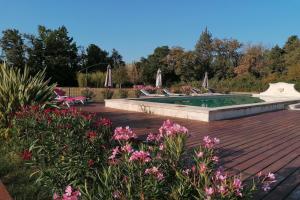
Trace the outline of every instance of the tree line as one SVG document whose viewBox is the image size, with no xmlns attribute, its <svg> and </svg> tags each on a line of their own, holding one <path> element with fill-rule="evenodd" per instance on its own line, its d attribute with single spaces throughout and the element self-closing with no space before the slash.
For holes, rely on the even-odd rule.
<svg viewBox="0 0 300 200">
<path fill-rule="evenodd" d="M 89 66 L 94 66 L 88 71 L 97 71 L 102 78 L 107 66 L 109 64 L 114 68 L 113 73 L 114 83 L 121 85 L 129 86 L 133 84 L 154 84 L 156 73 L 159 67 L 162 71 L 164 85 L 170 86 L 178 83 L 187 84 L 201 80 L 207 71 L 212 82 L 219 84 L 224 83 L 232 85 L 245 84 L 248 80 L 248 85 L 252 85 L 262 81 L 265 83 L 277 81 L 300 82 L 300 41 L 297 35 L 290 36 L 282 46 L 276 45 L 270 49 L 260 44 L 244 44 L 236 39 L 222 39 L 214 37 L 207 27 L 201 34 L 193 50 L 186 50 L 181 47 L 177 47 L 161 46 L 154 49 L 153 53 L 131 64 L 126 64 L 117 50 L 113 49 L 111 53 L 102 49 L 95 44 L 91 44 L 86 48 L 78 46 L 74 40 L 69 35 L 66 27 L 63 26 L 56 29 L 48 29 L 43 26 L 38 26 L 38 35 L 24 34 L 15 29 L 4 30 L 0 42 L 1 47 L 6 57 L 8 64 L 14 67 L 23 69 L 26 64 L 30 69 L 32 74 L 40 70 L 46 68 L 46 72 L 47 78 L 51 77 L 52 82 L 57 82 L 63 86 L 72 86 L 77 85 L 76 76 L 77 72 Z M 101 82 L 93 85 L 102 86 Z M 98 76 L 94 74 L 95 80 Z"/>
<path fill-rule="evenodd" d="M 62 86 L 73 86 L 77 85 L 77 81 L 76 76 L 77 72 L 87 67 L 91 67 L 87 71 L 105 71 L 108 64 L 115 68 L 126 65 L 122 58 L 122 57 L 116 49 L 113 49 L 111 53 L 94 44 L 91 44 L 86 48 L 77 45 L 73 38 L 69 34 L 67 29 L 64 25 L 55 29 L 49 29 L 44 26 L 38 26 L 38 34 L 36 35 L 24 33 L 20 33 L 17 29 L 9 29 L 2 31 L 2 36 L 0 39 L 0 46 L 4 54 L 7 65 L 23 70 L 26 65 L 30 69 L 30 73 L 34 74 L 41 70 L 46 69 L 46 78 L 51 78 L 51 82 L 56 82 Z M 1 58 L 3 63 L 5 58 Z"/>
</svg>

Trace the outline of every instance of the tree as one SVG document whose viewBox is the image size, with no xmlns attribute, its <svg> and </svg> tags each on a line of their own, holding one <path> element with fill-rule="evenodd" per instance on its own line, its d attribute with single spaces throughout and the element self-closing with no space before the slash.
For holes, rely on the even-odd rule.
<svg viewBox="0 0 300 200">
<path fill-rule="evenodd" d="M 59 85 L 66 86 L 76 85 L 76 76 L 75 74 L 78 69 L 78 57 L 77 52 L 78 50 L 76 44 L 73 40 L 73 38 L 69 37 L 67 29 L 63 26 L 53 30 L 47 29 L 43 26 L 38 26 L 38 36 L 34 39 L 29 60 L 37 65 L 41 65 L 46 68 L 46 72 L 47 78 L 51 78 L 51 82 L 57 82 Z"/>
<path fill-rule="evenodd" d="M 0 45 L 5 54 L 7 61 L 8 65 L 18 68 L 23 69 L 25 66 L 25 50 L 24 39 L 17 29 L 8 29 L 3 31 L 3 35 L 0 41 Z"/>
<path fill-rule="evenodd" d="M 29 41 L 30 45 L 28 48 L 27 46 L 28 62 L 29 69 L 32 75 L 43 69 L 46 68 L 45 59 L 45 53 L 44 44 L 40 37 L 39 39 L 33 35 L 26 35 L 26 37 Z"/>
<path fill-rule="evenodd" d="M 86 59 L 86 66 L 84 67 L 87 67 L 95 65 L 95 66 L 93 69 L 99 70 L 103 72 L 106 71 L 107 65 L 109 64 L 109 60 L 108 53 L 107 51 L 103 50 L 96 45 L 95 44 L 91 44 L 87 47 L 86 52 L 87 52 Z"/>
<path fill-rule="evenodd" d="M 300 41 L 298 37 L 294 35 L 289 37 L 283 48 L 285 52 L 285 61 L 288 66 L 295 65 L 300 63 Z"/>
<path fill-rule="evenodd" d="M 112 64 L 113 68 L 123 66 L 125 66 L 125 62 L 124 62 L 122 57 L 116 49 L 113 49 L 110 58 L 111 66 Z"/>
<path fill-rule="evenodd" d="M 234 76 L 234 70 L 237 66 L 239 61 L 240 55 L 239 50 L 242 45 L 237 40 L 231 39 L 230 40 L 226 39 L 220 40 L 222 39 L 215 39 L 213 42 L 214 55 L 214 59 L 213 66 L 214 74 L 218 79 L 229 78 Z"/>
<path fill-rule="evenodd" d="M 169 54 L 170 50 L 168 46 L 162 46 L 156 48 L 153 53 L 146 58 L 141 58 L 141 60 L 138 64 L 142 69 L 142 79 L 145 83 L 149 84 L 153 84 L 155 83 L 156 73 L 159 68 L 162 70 L 162 74 L 163 80 L 165 83 L 170 81 L 174 77 L 171 77 L 175 74 L 169 74 L 165 72 L 168 72 L 168 67 L 166 63 L 165 62 L 165 57 Z"/>
<path fill-rule="evenodd" d="M 262 75 L 261 73 L 263 69 L 266 65 L 266 61 L 265 52 L 266 52 L 264 47 L 260 45 L 254 45 L 246 47 L 245 51 L 240 61 L 239 66 L 235 68 L 235 72 L 239 75 L 246 74 L 244 73 L 249 73 L 257 77 L 259 77 Z"/>
<path fill-rule="evenodd" d="M 125 67 L 117 67 L 119 68 L 114 68 L 112 72 L 113 81 L 121 88 L 123 84 L 129 81 L 127 70 Z"/>
<path fill-rule="evenodd" d="M 201 66 L 201 67 L 198 68 L 203 68 L 203 71 L 207 71 L 210 72 L 211 70 L 211 66 L 213 58 L 213 42 L 212 35 L 208 30 L 206 27 L 205 30 L 201 33 L 200 37 L 195 46 L 195 51 L 197 58 L 197 64 Z"/>
<path fill-rule="evenodd" d="M 271 73 L 280 73 L 280 74 L 286 71 L 287 69 L 285 64 L 284 55 L 285 54 L 284 50 L 277 45 L 276 45 L 267 53 L 268 63 L 269 69 Z"/>
<path fill-rule="evenodd" d="M 197 62 L 197 58 L 196 54 L 192 51 L 187 51 L 189 52 L 183 52 L 183 53 L 175 69 L 175 72 L 177 76 L 179 76 L 181 81 L 183 82 L 187 82 L 197 80 L 199 80 L 199 75 L 197 72 L 197 68 L 196 64 Z"/>
</svg>

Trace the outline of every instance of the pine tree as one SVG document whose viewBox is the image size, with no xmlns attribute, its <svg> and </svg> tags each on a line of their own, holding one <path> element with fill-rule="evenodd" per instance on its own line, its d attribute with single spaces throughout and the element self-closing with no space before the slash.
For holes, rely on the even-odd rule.
<svg viewBox="0 0 300 200">
<path fill-rule="evenodd" d="M 14 67 L 23 69 L 25 66 L 25 48 L 23 36 L 20 34 L 18 30 L 14 29 L 8 29 L 3 31 L 3 35 L 0 41 L 0 45 L 5 54 L 7 62 L 7 64 Z"/>
</svg>

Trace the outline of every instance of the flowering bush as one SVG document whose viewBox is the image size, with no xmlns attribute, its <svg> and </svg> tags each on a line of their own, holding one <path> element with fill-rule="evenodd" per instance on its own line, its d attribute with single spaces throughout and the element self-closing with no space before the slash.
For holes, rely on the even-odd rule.
<svg viewBox="0 0 300 200">
<path fill-rule="evenodd" d="M 187 85 L 186 86 L 182 86 L 181 88 L 181 92 L 188 95 L 192 93 L 192 87 Z"/>
<path fill-rule="evenodd" d="M 14 120 L 14 129 L 20 149 L 20 155 L 26 163 L 34 169 L 38 181 L 52 189 L 54 199 L 77 199 L 81 197 L 85 199 L 239 199 L 250 198 L 256 189 L 257 183 L 266 191 L 270 189 L 270 185 L 275 181 L 275 176 L 271 173 L 265 175 L 259 174 L 252 185 L 246 185 L 239 176 L 235 176 L 224 171 L 218 164 L 219 159 L 216 155 L 216 147 L 220 142 L 218 138 L 204 137 L 203 142 L 190 157 L 187 153 L 185 142 L 189 134 L 187 128 L 168 120 L 163 123 L 157 133 L 149 133 L 145 141 L 138 140 L 133 130 L 128 127 L 117 127 L 112 133 L 110 129 L 111 121 L 104 118 L 99 118 L 92 114 L 79 112 L 75 110 L 43 109 L 39 107 L 29 107 L 16 114 Z M 67 190 L 63 190 L 67 185 Z"/>
<path fill-rule="evenodd" d="M 108 156 L 106 148 L 109 148 L 109 141 L 111 137 L 110 131 L 111 121 L 104 118 L 99 118 L 92 114 L 80 112 L 74 109 L 62 109 L 50 108 L 44 109 L 38 106 L 34 106 L 24 108 L 15 114 L 13 122 L 14 140 L 23 160 L 27 162 L 33 169 L 38 182 L 53 188 L 53 191 L 59 190 L 68 185 L 72 185 L 77 186 L 84 185 L 85 181 L 90 182 L 96 175 L 93 169 L 102 166 Z"/>
</svg>

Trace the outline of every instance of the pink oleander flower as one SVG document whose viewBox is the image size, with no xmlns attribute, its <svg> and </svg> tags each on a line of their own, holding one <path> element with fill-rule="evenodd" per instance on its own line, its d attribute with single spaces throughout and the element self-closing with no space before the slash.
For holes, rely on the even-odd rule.
<svg viewBox="0 0 300 200">
<path fill-rule="evenodd" d="M 153 168 L 148 168 L 145 170 L 145 174 L 149 174 L 155 176 L 157 180 L 161 181 L 162 180 L 164 179 L 164 176 L 162 172 L 161 173 L 157 167 L 151 167 Z"/>
<path fill-rule="evenodd" d="M 133 149 L 131 145 L 127 143 L 125 146 L 121 147 L 121 150 L 124 152 L 128 153 L 132 153 L 133 151 Z"/>
<path fill-rule="evenodd" d="M 219 162 L 219 157 L 215 156 L 213 156 L 212 161 L 216 163 Z"/>
<path fill-rule="evenodd" d="M 87 133 L 87 137 L 89 140 L 93 140 L 97 137 L 97 133 L 94 131 L 88 131 Z"/>
<path fill-rule="evenodd" d="M 270 184 L 263 184 L 262 186 L 262 190 L 266 192 L 270 190 L 271 189 Z"/>
<path fill-rule="evenodd" d="M 118 146 L 116 147 L 112 150 L 112 153 L 110 157 L 109 158 L 110 160 L 114 160 L 116 157 L 116 155 L 120 153 L 120 147 Z"/>
<path fill-rule="evenodd" d="M 223 195 L 225 195 L 228 191 L 226 187 L 222 185 L 220 186 L 218 186 L 218 192 Z"/>
<path fill-rule="evenodd" d="M 200 169 L 199 170 L 200 174 L 202 174 L 206 172 L 207 168 L 206 164 L 204 163 L 200 163 L 199 165 Z"/>
<path fill-rule="evenodd" d="M 171 122 L 173 121 L 167 120 L 165 121 L 164 121 L 162 126 L 160 127 L 159 131 L 162 136 L 175 136 L 179 134 L 183 134 L 187 135 L 188 134 L 188 130 L 187 128 L 176 123 Z"/>
<path fill-rule="evenodd" d="M 88 159 L 88 167 L 92 167 L 95 163 L 94 160 L 90 159 L 89 161 Z"/>
<path fill-rule="evenodd" d="M 203 139 L 204 145 L 206 148 L 210 148 L 210 149 L 214 147 L 215 145 L 219 144 L 220 140 L 217 138 L 210 138 L 209 136 L 205 136 Z"/>
<path fill-rule="evenodd" d="M 149 142 L 160 142 L 162 138 L 162 135 L 161 134 L 149 133 L 146 140 Z"/>
<path fill-rule="evenodd" d="M 117 127 L 114 132 L 113 139 L 116 140 L 121 141 L 121 140 L 125 141 L 129 141 L 128 140 L 136 138 L 136 136 L 134 132 L 127 126 L 125 128 L 121 127 Z"/>
<path fill-rule="evenodd" d="M 276 180 L 275 174 L 269 172 L 267 175 L 266 174 L 262 180 L 262 187 L 263 191 L 267 192 L 268 191 L 271 189 L 271 184 L 277 181 Z"/>
<path fill-rule="evenodd" d="M 196 157 L 198 158 L 202 158 L 204 154 L 204 152 L 203 152 L 199 151 L 201 152 L 196 153 Z"/>
<path fill-rule="evenodd" d="M 243 189 L 242 182 L 239 178 L 234 178 L 233 183 L 233 185 L 234 189 L 238 190 Z"/>
<path fill-rule="evenodd" d="M 187 176 L 189 176 L 189 175 L 191 171 L 191 169 L 185 169 L 184 171 L 183 169 L 183 174 Z"/>
<path fill-rule="evenodd" d="M 215 179 L 221 181 L 221 182 L 227 179 L 227 175 L 225 174 L 224 174 L 223 170 L 219 169 L 215 172 Z"/>
<path fill-rule="evenodd" d="M 94 123 L 96 124 L 94 125 L 99 126 L 104 126 L 108 127 L 112 125 L 112 121 L 110 119 L 106 118 L 102 118 Z"/>
<path fill-rule="evenodd" d="M 267 176 L 268 179 L 272 181 L 276 180 L 275 179 L 275 174 L 269 172 Z"/>
<path fill-rule="evenodd" d="M 26 149 L 27 150 L 24 150 L 21 154 L 22 159 L 25 160 L 31 160 L 32 156 L 32 152 L 30 150 Z"/>
<path fill-rule="evenodd" d="M 65 190 L 65 192 L 62 197 L 62 198 L 56 193 L 54 193 L 53 198 L 55 200 L 78 200 L 81 195 L 81 193 L 77 190 L 72 190 L 74 189 L 70 186 L 67 186 Z"/>
<path fill-rule="evenodd" d="M 122 198 L 121 197 L 121 192 L 117 190 L 118 191 L 114 191 L 113 194 L 113 198 L 118 199 Z"/>
<path fill-rule="evenodd" d="M 161 153 L 157 153 L 156 157 L 154 157 L 158 160 L 161 160 L 162 158 Z"/>
<path fill-rule="evenodd" d="M 162 151 L 164 150 L 164 144 L 162 142 L 159 146 L 159 150 Z"/>
<path fill-rule="evenodd" d="M 56 193 L 54 193 L 53 198 L 53 200 L 60 200 L 61 199 L 59 195 Z"/>
<path fill-rule="evenodd" d="M 196 170 L 196 166 L 193 165 L 191 168 L 192 172 L 195 172 Z"/>
<path fill-rule="evenodd" d="M 131 155 L 129 159 L 129 161 L 139 161 L 143 163 L 146 163 L 151 161 L 151 158 L 149 152 L 141 151 L 134 151 Z"/>
<path fill-rule="evenodd" d="M 214 189 L 211 187 L 205 187 L 205 193 L 207 197 L 211 197 L 214 193 Z"/>
</svg>

